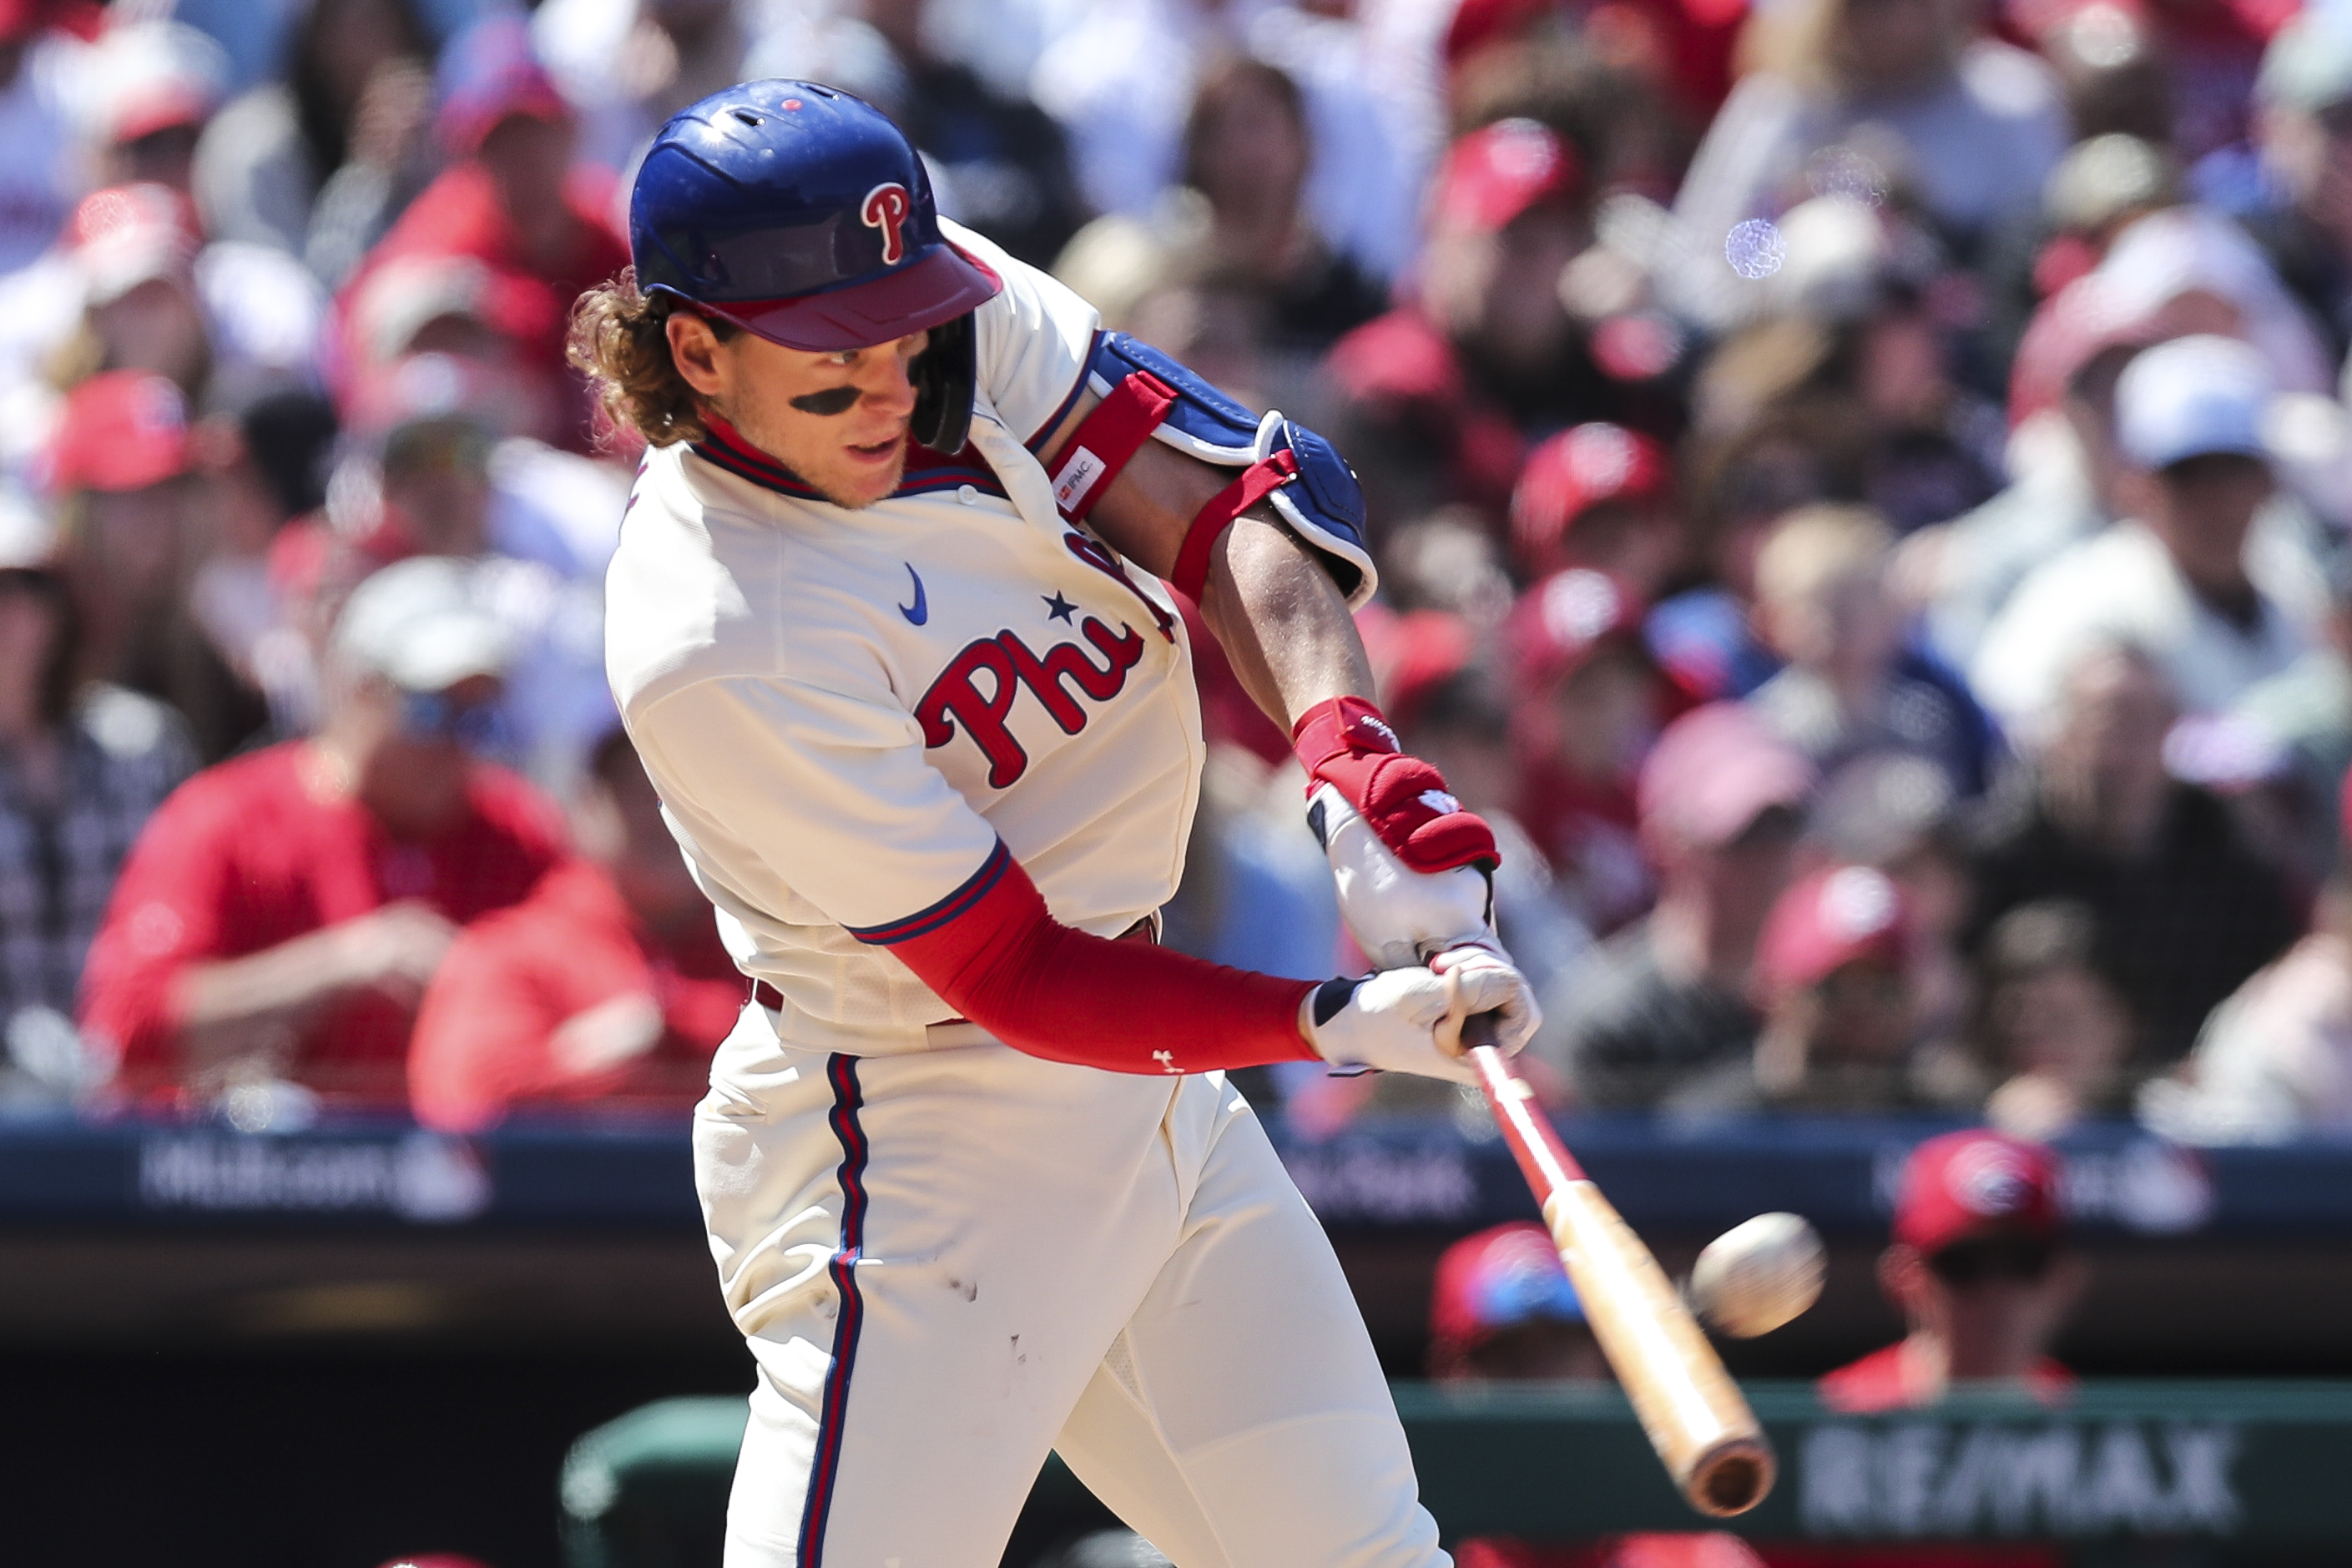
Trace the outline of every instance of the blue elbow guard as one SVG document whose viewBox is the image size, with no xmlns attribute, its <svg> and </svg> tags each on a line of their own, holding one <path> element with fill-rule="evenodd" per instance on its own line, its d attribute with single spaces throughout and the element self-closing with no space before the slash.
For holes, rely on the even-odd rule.
<svg viewBox="0 0 2352 1568">
<path fill-rule="evenodd" d="M 1361 608 L 1377 589 L 1377 573 L 1367 546 L 1364 492 L 1354 472 L 1325 436 L 1272 413 L 1260 429 L 1259 461 L 1286 450 L 1293 455 L 1297 463 L 1297 479 L 1270 492 L 1267 499 L 1292 530 L 1316 549 L 1352 610 Z"/>
<path fill-rule="evenodd" d="M 1074 521 L 1081 518 L 1146 438 L 1154 438 L 1212 465 L 1243 469 L 1273 468 L 1265 497 L 1290 528 L 1315 549 L 1352 609 L 1368 601 L 1377 586 L 1376 570 L 1367 548 L 1363 491 L 1351 468 L 1326 438 L 1273 412 L 1260 418 L 1171 357 L 1125 334 L 1100 333 L 1088 364 L 1089 384 L 1103 399 L 1066 444 L 1053 477 L 1056 499 Z M 1209 524 L 1221 529 L 1228 517 Z"/>
<path fill-rule="evenodd" d="M 1141 371 L 1174 393 L 1158 427 L 1151 433 L 1158 440 L 1220 466 L 1243 466 L 1255 460 L 1259 416 L 1167 354 L 1122 332 L 1099 333 L 1087 370 L 1090 387 L 1107 400 L 1136 372 Z"/>
</svg>

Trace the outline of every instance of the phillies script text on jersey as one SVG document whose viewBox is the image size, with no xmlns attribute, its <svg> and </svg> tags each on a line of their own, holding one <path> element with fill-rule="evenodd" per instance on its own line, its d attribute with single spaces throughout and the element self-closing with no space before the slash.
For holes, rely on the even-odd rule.
<svg viewBox="0 0 2352 1568">
<path fill-rule="evenodd" d="M 1143 651 L 1143 638 L 1124 623 L 1116 633 L 1091 615 L 1080 626 L 1084 638 L 1103 659 L 1098 665 L 1079 643 L 1063 641 L 1041 654 L 1032 650 L 1017 632 L 1008 628 L 967 644 L 926 692 L 914 708 L 929 747 L 949 745 L 960 727 L 978 743 L 990 761 L 989 784 L 1000 789 L 1016 781 L 1028 768 L 1028 757 L 1005 721 L 1019 690 L 1029 689 L 1066 735 L 1077 735 L 1088 722 L 1087 709 L 1062 683 L 1070 679 L 1083 695 L 1099 704 L 1117 696 Z M 984 672 L 992 678 L 986 691 L 975 678 Z"/>
</svg>

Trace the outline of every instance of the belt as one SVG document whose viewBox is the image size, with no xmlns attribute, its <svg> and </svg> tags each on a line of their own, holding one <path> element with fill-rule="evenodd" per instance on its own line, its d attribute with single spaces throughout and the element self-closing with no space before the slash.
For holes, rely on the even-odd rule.
<svg viewBox="0 0 2352 1568">
<path fill-rule="evenodd" d="M 1114 939 L 1120 941 L 1140 941 L 1156 945 L 1160 941 L 1157 913 L 1140 918 Z M 785 998 L 776 988 L 763 979 L 754 978 L 751 986 L 751 999 L 769 1011 L 782 1013 Z M 956 1019 L 942 1021 L 950 1023 L 969 1021 Z"/>
</svg>

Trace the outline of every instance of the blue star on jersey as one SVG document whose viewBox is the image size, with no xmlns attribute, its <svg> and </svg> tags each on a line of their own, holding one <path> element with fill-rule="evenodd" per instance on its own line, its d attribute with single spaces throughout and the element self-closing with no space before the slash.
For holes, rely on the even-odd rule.
<svg viewBox="0 0 2352 1568">
<path fill-rule="evenodd" d="M 1046 605 L 1049 617 L 1070 624 L 1076 607 L 1057 591 L 1050 596 L 1040 596 Z"/>
</svg>

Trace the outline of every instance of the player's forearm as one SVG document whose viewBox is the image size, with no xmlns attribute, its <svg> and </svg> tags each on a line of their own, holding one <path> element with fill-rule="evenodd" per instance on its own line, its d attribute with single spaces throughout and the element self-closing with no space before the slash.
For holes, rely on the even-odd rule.
<svg viewBox="0 0 2352 1568">
<path fill-rule="evenodd" d="M 1261 503 L 1235 518 L 1213 546 L 1200 609 L 1252 699 L 1287 731 L 1307 708 L 1336 696 L 1372 695 L 1371 672 L 1345 600 L 1324 564 Z M 1140 449 L 1092 512 L 1092 525 L 1108 543 L 1155 575 L 1171 580 L 1195 517 L 1233 479 L 1233 473 L 1153 442 Z M 1076 424 L 1092 404 L 1083 402 L 1068 422 Z"/>
<path fill-rule="evenodd" d="M 1270 518 L 1245 514 L 1223 535 L 1213 556 L 1201 612 L 1252 699 L 1286 732 L 1314 705 L 1342 695 L 1371 696 L 1375 691 L 1370 663 L 1345 601 L 1325 568 L 1290 531 Z"/>
<path fill-rule="evenodd" d="M 1301 1005 L 1313 988 L 1303 982 L 1223 967 L 1150 944 L 1101 938 L 1056 923 L 1026 872 L 1001 845 L 969 884 L 963 911 L 946 923 L 884 945 L 957 1012 L 1025 1054 L 1116 1071 L 1166 1075 L 1313 1059 L 1316 1053 L 1300 1029 Z"/>
</svg>

